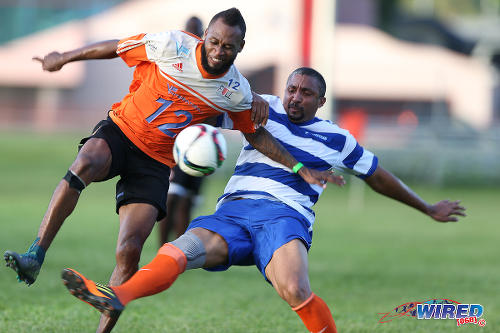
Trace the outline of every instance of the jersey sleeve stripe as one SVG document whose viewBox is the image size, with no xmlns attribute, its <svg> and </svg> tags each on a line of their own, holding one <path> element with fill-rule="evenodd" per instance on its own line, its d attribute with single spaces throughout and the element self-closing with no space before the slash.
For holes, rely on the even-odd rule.
<svg viewBox="0 0 500 333">
<path fill-rule="evenodd" d="M 145 43 L 144 38 L 145 34 L 140 34 L 120 41 L 117 47 L 117 53 L 129 67 L 137 66 L 140 62 L 148 60 L 145 48 Z"/>
<path fill-rule="evenodd" d="M 363 148 L 358 144 L 356 144 L 356 145 L 352 152 L 343 160 L 343 164 L 347 167 L 353 169 L 354 166 L 359 160 L 362 157 L 363 153 Z"/>
<path fill-rule="evenodd" d="M 119 54 L 126 52 L 130 50 L 139 46 L 144 45 L 144 43 L 132 43 L 134 44 L 124 45 L 123 46 L 118 48 L 116 53 Z"/>
<path fill-rule="evenodd" d="M 120 41 L 117 47 L 117 54 L 119 54 L 123 52 L 125 52 L 131 49 L 139 46 L 145 44 L 145 42 L 142 38 L 146 35 L 144 34 L 139 34 L 141 35 L 134 36 L 130 38 L 124 39 Z"/>
<path fill-rule="evenodd" d="M 239 176 L 256 176 L 273 180 L 291 188 L 303 195 L 308 197 L 313 204 L 316 203 L 319 197 L 319 193 L 312 189 L 310 185 L 303 181 L 301 177 L 297 175 L 293 175 L 296 177 L 290 177 L 290 172 L 277 168 L 272 167 L 264 163 L 247 163 L 236 166 L 234 175 Z"/>
<path fill-rule="evenodd" d="M 372 163 L 370 168 L 366 174 L 361 174 L 356 176 L 361 179 L 365 179 L 370 176 L 374 173 L 378 165 L 378 160 L 377 156 L 373 156 Z"/>
</svg>

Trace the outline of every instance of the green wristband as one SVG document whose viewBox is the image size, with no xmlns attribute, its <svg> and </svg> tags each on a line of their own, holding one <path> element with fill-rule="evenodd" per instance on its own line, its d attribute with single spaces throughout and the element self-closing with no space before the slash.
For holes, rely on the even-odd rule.
<svg viewBox="0 0 500 333">
<path fill-rule="evenodd" d="M 294 173 L 298 173 L 299 170 L 303 167 L 305 166 L 300 162 L 296 164 L 292 169 Z"/>
</svg>

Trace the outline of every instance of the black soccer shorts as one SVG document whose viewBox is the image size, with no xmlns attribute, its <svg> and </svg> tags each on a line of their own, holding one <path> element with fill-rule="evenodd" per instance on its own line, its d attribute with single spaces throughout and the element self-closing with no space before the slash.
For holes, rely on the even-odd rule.
<svg viewBox="0 0 500 333">
<path fill-rule="evenodd" d="M 147 155 L 131 142 L 114 122 L 108 116 L 108 119 L 100 121 L 95 127 L 91 135 L 82 139 L 79 146 L 79 150 L 89 138 L 103 138 L 108 144 L 112 154 L 112 161 L 109 173 L 102 181 L 106 181 L 118 175 L 121 177 L 116 185 L 116 212 L 118 213 L 119 208 L 124 205 L 131 203 L 149 203 L 156 207 L 159 211 L 157 220 L 161 220 L 166 215 L 166 200 L 169 184 L 170 168 L 166 165 L 155 160 Z"/>
<path fill-rule="evenodd" d="M 172 170 L 170 182 L 172 184 L 174 183 L 184 188 L 189 196 L 197 196 L 200 192 L 200 190 L 204 177 L 198 177 L 192 176 L 182 171 L 177 164 Z"/>
</svg>

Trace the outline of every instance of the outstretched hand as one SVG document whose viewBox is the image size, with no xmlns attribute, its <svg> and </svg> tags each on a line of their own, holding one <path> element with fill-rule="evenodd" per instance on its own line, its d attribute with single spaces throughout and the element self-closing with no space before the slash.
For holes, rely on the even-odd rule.
<svg viewBox="0 0 500 333">
<path fill-rule="evenodd" d="M 266 126 L 269 114 L 269 103 L 263 98 L 259 95 L 252 91 L 253 100 L 252 101 L 252 106 L 251 119 L 254 124 L 258 126 Z"/>
<path fill-rule="evenodd" d="M 457 216 L 466 216 L 465 212 L 465 207 L 459 205 L 460 201 L 458 200 L 456 201 L 442 200 L 431 206 L 429 210 L 428 215 L 438 222 L 454 222 L 458 221 Z"/>
<path fill-rule="evenodd" d="M 333 170 L 327 170 L 321 171 L 304 167 L 302 167 L 298 173 L 304 180 L 310 184 L 314 184 L 322 186 L 324 188 L 326 188 L 328 182 L 333 183 L 341 187 L 345 185 L 346 183 L 342 175 L 335 175 Z"/>
<path fill-rule="evenodd" d="M 51 72 L 60 70 L 66 62 L 63 56 L 63 54 L 54 51 L 46 55 L 42 58 L 36 56 L 32 58 L 32 59 L 41 63 L 44 71 L 48 71 Z"/>
</svg>

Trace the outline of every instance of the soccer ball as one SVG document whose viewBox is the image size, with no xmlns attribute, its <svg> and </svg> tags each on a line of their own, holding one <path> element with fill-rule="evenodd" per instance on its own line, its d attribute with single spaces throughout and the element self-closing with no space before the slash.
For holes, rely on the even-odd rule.
<svg viewBox="0 0 500 333">
<path fill-rule="evenodd" d="M 188 127 L 181 131 L 176 137 L 173 151 L 174 159 L 182 171 L 192 176 L 200 177 L 212 174 L 217 168 L 221 166 L 226 157 L 227 149 L 224 137 L 219 130 L 212 126 L 205 124 L 196 124 Z"/>
</svg>

